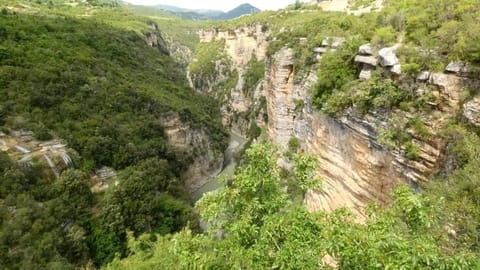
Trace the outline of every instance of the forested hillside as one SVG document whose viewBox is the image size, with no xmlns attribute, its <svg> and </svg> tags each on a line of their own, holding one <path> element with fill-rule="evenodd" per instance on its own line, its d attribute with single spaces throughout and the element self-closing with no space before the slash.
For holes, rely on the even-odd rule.
<svg viewBox="0 0 480 270">
<path fill-rule="evenodd" d="M 0 269 L 453 269 L 480 269 L 480 100 L 478 96 L 480 61 L 480 3 L 476 0 L 382 0 L 383 9 L 365 13 L 358 12 L 376 1 L 350 1 L 350 12 L 324 12 L 313 2 L 309 4 L 298 1 L 283 10 L 262 12 L 232 20 L 213 22 L 186 21 L 161 11 L 107 0 L 0 1 Z M 199 167 L 220 165 L 220 172 L 233 158 L 240 164 L 232 177 L 221 177 L 222 187 L 193 203 L 189 179 L 201 176 L 214 179 L 221 174 L 203 175 Z M 342 207 L 309 212 L 307 194 L 318 194 L 336 202 L 356 196 L 355 187 L 377 192 L 377 187 L 361 182 L 366 178 L 379 185 L 380 195 L 362 197 L 366 202 L 361 209 Z M 236 153 L 239 142 L 228 143 L 228 130 L 234 122 L 249 137 L 248 148 Z M 339 185 L 352 192 L 329 198 L 334 185 L 325 178 L 342 178 Z M 381 49 L 388 48 L 393 64 L 382 65 Z M 389 173 L 391 163 L 405 170 L 397 174 Z M 386 176 L 402 178 L 402 173 L 412 178 L 384 180 Z M 356 159 L 358 154 L 363 163 L 341 163 Z M 369 175 L 377 170 L 383 175 Z"/>
<path fill-rule="evenodd" d="M 268 130 L 272 121 L 277 121 L 279 133 L 288 128 L 285 122 L 304 117 L 311 110 L 330 119 L 325 125 L 344 121 L 352 116 L 360 118 L 360 125 L 367 126 L 369 120 L 388 123 L 378 131 L 378 146 L 373 141 L 375 132 L 365 128 L 370 148 L 388 149 L 402 156 L 401 160 L 412 167 L 421 158 L 420 141 L 442 140 L 445 146 L 438 170 L 428 177 L 428 182 L 410 182 L 411 186 L 399 185 L 392 193 L 388 204 L 371 204 L 366 209 L 362 218 L 346 209 L 339 209 L 330 213 L 308 213 L 303 206 L 299 206 L 297 195 L 304 199 L 307 192 L 333 188 L 316 179 L 314 158 L 297 155 L 303 138 L 291 137 L 285 150 L 258 143 L 246 152 L 245 162 L 227 187 L 205 197 L 197 204 L 200 214 L 211 226 L 201 235 L 188 230 L 168 236 L 145 235 L 129 242 L 130 258 L 116 260 L 105 269 L 232 269 L 476 269 L 480 267 L 478 257 L 480 200 L 476 194 L 479 188 L 478 153 L 478 129 L 467 123 L 460 113 L 460 106 L 447 107 L 447 100 L 433 94 L 417 94 L 416 89 L 430 89 L 428 83 L 416 76 L 421 72 L 442 72 L 454 61 L 469 69 L 459 71 L 462 81 L 468 82 L 461 87 L 460 105 L 469 101 L 478 94 L 478 36 L 480 7 L 477 1 L 442 1 L 414 0 L 408 1 L 383 1 L 384 9 L 360 15 L 321 11 L 316 6 L 298 3 L 285 10 L 260 14 L 210 25 L 214 30 L 203 32 L 200 36 L 206 40 L 198 46 L 195 57 L 199 60 L 189 66 L 193 78 L 206 79 L 198 88 L 205 89 L 227 105 L 239 101 L 229 96 L 236 88 L 238 75 L 232 62 L 250 58 L 230 52 L 242 53 L 243 33 L 260 25 L 262 34 L 270 34 L 266 64 L 270 71 L 263 80 L 268 103 L 272 101 L 272 91 L 281 96 L 278 107 L 267 107 L 287 116 L 279 119 L 268 119 Z M 362 67 L 355 59 L 362 45 L 367 44 L 375 65 L 380 49 L 396 45 L 400 72 L 376 67 L 368 79 L 359 79 Z M 317 75 L 313 86 L 307 91 L 307 98 L 298 100 L 298 92 L 313 74 Z M 340 137 L 356 127 L 345 125 L 341 131 L 320 127 Z M 319 145 L 332 147 L 348 160 L 353 158 L 338 145 Z M 246 64 L 243 80 L 248 80 L 253 70 Z M 353 1 L 358 9 L 374 1 Z M 292 108 L 287 107 L 289 90 L 293 94 Z M 367 168 L 357 167 L 355 174 L 367 174 Z M 257 91 L 255 85 L 248 85 L 244 92 Z M 295 164 L 286 170 L 283 161 Z M 294 87 L 288 88 L 289 80 L 294 80 Z M 349 189 L 352 182 L 341 182 Z M 305 127 L 293 126 L 294 132 Z M 261 34 L 253 30 L 254 39 Z M 230 64 L 232 73 L 225 73 Z M 366 162 L 368 167 L 380 166 Z M 323 160 L 337 157 L 326 155 Z M 362 152 L 364 160 L 371 158 Z M 329 198 L 334 202 L 343 198 Z M 280 84 L 277 89 L 269 84 Z M 454 76 L 452 70 L 445 76 Z M 278 66 L 272 64 L 278 58 Z"/>
<path fill-rule="evenodd" d="M 107 4 L 86 3 L 69 9 L 62 1 L 46 2 L 5 2 L 0 15 L 0 119 L 3 136 L 14 136 L 20 130 L 33 132 L 34 140 L 45 141 L 53 139 L 64 141 L 68 146 L 74 165 L 55 180 L 39 156 L 19 165 L 2 152 L 0 191 L 0 269 L 67 269 L 88 264 L 99 265 L 112 259 L 115 254 L 125 254 L 127 229 L 138 234 L 145 232 L 170 233 L 189 225 L 195 229 L 196 219 L 191 209 L 189 196 L 181 176 L 197 154 L 192 151 L 178 148 L 169 143 L 163 127 L 163 117 L 175 114 L 193 129 L 202 130 L 211 137 L 212 148 L 220 152 L 225 148 L 227 136 L 220 123 L 218 106 L 213 100 L 190 89 L 179 65 L 157 48 L 148 47 L 143 35 L 150 19 L 138 17 L 118 8 L 119 13 L 123 12 L 132 17 L 127 28 L 125 22 L 107 24 L 116 9 Z M 91 193 L 92 173 L 103 166 L 113 167 L 118 173 L 118 185 L 100 193 Z M 96 15 L 90 17 L 78 16 L 86 10 Z"/>
</svg>

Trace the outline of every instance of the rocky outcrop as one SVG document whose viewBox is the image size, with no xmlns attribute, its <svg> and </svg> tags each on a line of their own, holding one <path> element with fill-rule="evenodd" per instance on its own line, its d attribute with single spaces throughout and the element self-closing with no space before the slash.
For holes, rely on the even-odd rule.
<svg viewBox="0 0 480 270">
<path fill-rule="evenodd" d="M 158 26 L 155 22 L 151 21 L 149 22 L 148 23 L 148 29 L 144 34 L 145 40 L 148 45 L 152 47 L 156 48 L 166 55 L 170 54 L 167 48 L 167 44 L 164 39 L 160 31 Z"/>
<path fill-rule="evenodd" d="M 303 143 L 303 148 L 308 152 L 318 157 L 320 165 L 319 175 L 323 180 L 323 190 L 306 192 L 305 202 L 310 210 L 332 210 L 345 206 L 357 209 L 360 213 L 367 202 L 376 201 L 383 203 L 389 202 L 392 188 L 399 183 L 406 183 L 415 187 L 419 182 L 426 181 L 428 176 L 436 171 L 443 158 L 443 142 L 434 136 L 430 139 L 422 139 L 414 137 L 413 141 L 419 148 L 419 158 L 411 161 L 405 157 L 405 149 L 391 149 L 378 142 L 378 130 L 386 125 L 388 115 L 379 112 L 360 117 L 351 110 L 336 119 L 321 114 L 312 108 L 310 98 L 310 89 L 316 78 L 313 71 L 298 84 L 292 79 L 294 75 L 292 49 L 284 48 L 267 61 L 267 79 L 266 86 L 269 118 L 268 131 L 271 139 L 286 149 L 290 137 L 298 137 Z M 434 73 L 428 75 L 427 81 L 431 88 L 442 101 L 438 106 L 438 115 L 454 113 L 459 107 L 459 97 L 462 87 L 462 79 L 452 74 Z M 425 123 L 441 123 L 441 119 L 431 119 Z M 304 104 L 303 109 L 298 110 L 299 101 Z M 435 130 L 439 128 L 433 126 L 428 129 Z M 405 112 L 404 117 L 413 117 Z"/>
<path fill-rule="evenodd" d="M 165 133 L 170 144 L 171 144 L 179 150 L 193 155 L 193 161 L 188 168 L 186 172 L 183 173 L 182 177 L 190 191 L 193 192 L 197 190 L 206 183 L 207 183 L 212 176 L 217 175 L 222 168 L 223 164 L 223 153 L 215 151 L 207 134 L 203 129 L 194 129 L 189 124 L 182 121 L 178 114 L 172 114 L 168 116 L 164 116 L 160 121 L 164 128 Z"/>
<path fill-rule="evenodd" d="M 212 29 L 199 31 L 200 42 L 209 42 L 221 40 L 225 40 L 226 52 L 233 62 L 233 68 L 239 70 L 243 70 L 250 60 L 253 54 L 259 60 L 264 60 L 268 46 L 268 39 L 269 33 L 266 27 L 259 24 L 241 27 L 233 30 L 224 30 Z"/>
<path fill-rule="evenodd" d="M 293 77 L 294 73 L 293 66 L 294 61 L 293 54 L 293 50 L 289 49 L 283 49 L 267 62 L 266 79 L 267 77 L 267 109 L 269 118 L 268 127 L 269 136 L 277 143 L 286 147 L 289 140 L 293 135 L 294 121 L 296 116 L 295 111 L 295 105 L 293 99 Z"/>
<path fill-rule="evenodd" d="M 476 97 L 470 101 L 464 104 L 463 109 L 463 115 L 466 120 L 470 123 L 475 126 L 480 127 L 480 96 Z"/>
<path fill-rule="evenodd" d="M 67 144 L 60 140 L 44 141 L 39 141 L 33 138 L 33 132 L 23 131 L 12 131 L 7 135 L 1 132 L 0 133 L 0 151 L 4 151 L 13 159 L 17 161 L 22 165 L 29 166 L 35 162 L 43 168 L 42 172 L 47 176 L 51 176 L 53 178 L 58 178 L 64 170 L 73 165 L 72 159 L 68 153 Z"/>
<path fill-rule="evenodd" d="M 262 99 L 265 95 L 263 89 L 263 81 L 259 82 L 253 89 L 245 89 L 245 75 L 249 62 L 254 58 L 260 62 L 265 60 L 268 43 L 269 32 L 267 28 L 259 24 L 245 26 L 231 30 L 225 30 L 211 29 L 199 31 L 200 42 L 210 42 L 224 40 L 226 53 L 229 60 L 229 65 L 217 65 L 215 75 L 209 84 L 210 91 L 227 80 L 229 76 L 225 76 L 234 71 L 238 74 L 237 83 L 232 89 L 220 89 L 221 97 L 216 93 L 209 93 L 215 96 L 222 102 L 222 108 L 223 124 L 242 136 L 247 136 L 248 131 L 253 123 L 264 127 L 266 111 L 262 106 Z"/>
</svg>

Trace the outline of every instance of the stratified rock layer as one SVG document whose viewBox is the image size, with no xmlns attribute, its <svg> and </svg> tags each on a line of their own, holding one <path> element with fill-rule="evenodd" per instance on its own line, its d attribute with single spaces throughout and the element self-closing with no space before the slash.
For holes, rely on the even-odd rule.
<svg viewBox="0 0 480 270">
<path fill-rule="evenodd" d="M 185 180 L 185 184 L 189 189 L 191 193 L 197 190 L 210 180 L 211 177 L 216 175 L 221 171 L 223 164 L 223 153 L 216 152 L 212 146 L 209 138 L 205 131 L 201 129 L 194 129 L 188 124 L 181 121 L 180 117 L 176 114 L 172 114 L 161 119 L 162 124 L 169 143 L 176 147 L 177 149 L 182 150 L 188 153 L 196 152 L 193 162 L 182 176 Z"/>
<path fill-rule="evenodd" d="M 358 116 L 351 110 L 346 112 L 343 117 L 336 119 L 322 115 L 311 107 L 310 89 L 317 79 L 314 72 L 308 75 L 298 84 L 294 84 L 293 53 L 292 49 L 284 48 L 267 61 L 267 81 L 265 85 L 267 96 L 269 122 L 268 131 L 271 139 L 286 149 L 290 138 L 296 137 L 303 141 L 303 148 L 309 153 L 318 157 L 320 165 L 319 174 L 323 180 L 323 188 L 320 192 L 308 191 L 304 201 L 311 211 L 320 210 L 332 210 L 346 206 L 357 210 L 360 214 L 364 206 L 371 201 L 389 203 L 391 190 L 399 183 L 406 183 L 416 187 L 417 182 L 426 181 L 430 174 L 436 171 L 443 158 L 442 152 L 443 144 L 441 140 L 434 137 L 428 140 L 414 139 L 415 144 L 419 146 L 419 157 L 416 161 L 405 158 L 405 149 L 393 150 L 382 146 L 378 141 L 378 130 L 386 124 L 387 116 L 379 113 L 372 113 L 366 116 Z M 431 75 L 429 83 L 445 103 L 439 105 L 439 113 L 450 114 L 459 109 L 459 95 L 461 91 L 461 80 L 454 75 L 440 73 Z M 296 105 L 302 100 L 305 106 L 300 110 L 296 109 Z M 441 120 L 431 120 L 436 123 Z"/>
</svg>

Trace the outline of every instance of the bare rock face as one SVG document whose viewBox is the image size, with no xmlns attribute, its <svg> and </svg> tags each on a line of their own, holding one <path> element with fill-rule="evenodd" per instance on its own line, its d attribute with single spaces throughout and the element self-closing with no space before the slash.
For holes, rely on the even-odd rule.
<svg viewBox="0 0 480 270">
<path fill-rule="evenodd" d="M 167 55 L 169 55 L 170 54 L 167 48 L 167 44 L 163 38 L 158 26 L 155 22 L 150 22 L 148 23 L 149 27 L 149 30 L 144 33 L 146 43 L 150 46 L 156 48 L 157 48 L 163 53 Z"/>
<path fill-rule="evenodd" d="M 439 93 L 444 99 L 448 101 L 448 103 L 444 105 L 457 109 L 458 109 L 460 101 L 461 95 L 460 87 L 458 86 L 462 84 L 462 79 L 457 76 L 453 74 L 437 73 L 432 73 L 430 76 L 429 83 L 437 88 Z"/>
<path fill-rule="evenodd" d="M 372 71 L 372 69 L 364 68 L 363 68 L 360 73 L 359 75 L 359 79 L 364 80 L 369 80 L 372 76 L 373 69 Z"/>
<path fill-rule="evenodd" d="M 314 53 L 323 54 L 327 52 L 328 50 L 328 48 L 324 47 L 316 47 L 318 48 L 314 48 Z"/>
<path fill-rule="evenodd" d="M 429 80 L 430 76 L 430 72 L 428 71 L 421 71 L 417 76 L 416 78 L 417 82 L 425 82 Z"/>
<path fill-rule="evenodd" d="M 274 57 L 274 58 L 267 61 L 269 67 L 266 72 L 267 82 L 267 106 L 269 122 L 268 123 L 268 130 L 270 138 L 274 139 L 275 142 L 285 147 L 287 146 L 289 140 L 293 134 L 295 115 L 295 104 L 293 98 L 293 65 L 294 63 L 293 50 L 288 48 L 279 51 Z"/>
<path fill-rule="evenodd" d="M 385 203 L 389 202 L 392 189 L 399 183 L 405 183 L 415 186 L 420 182 L 425 181 L 430 174 L 436 171 L 442 159 L 443 142 L 439 139 L 420 140 L 414 138 L 414 142 L 419 148 L 419 158 L 415 160 L 405 159 L 405 149 L 393 150 L 378 143 L 378 130 L 385 125 L 387 116 L 379 113 L 365 116 L 358 116 L 351 110 L 338 120 L 322 115 L 314 110 L 310 98 L 310 90 L 316 79 L 312 72 L 297 84 L 292 79 L 294 75 L 292 50 L 284 48 L 267 61 L 266 78 L 267 103 L 269 120 L 268 127 L 269 137 L 275 142 L 286 148 L 290 138 L 295 136 L 303 142 L 302 148 L 319 158 L 320 167 L 318 174 L 323 180 L 323 189 L 319 191 L 308 191 L 305 198 L 305 203 L 310 211 L 321 210 L 332 210 L 342 207 L 351 207 L 360 213 L 367 202 L 374 201 Z M 429 83 L 445 102 L 444 112 L 440 107 L 438 115 L 453 112 L 459 105 L 459 95 L 461 88 L 461 80 L 454 75 L 441 73 L 430 76 Z M 305 106 L 300 111 L 295 107 L 301 100 Z M 437 130 L 433 125 L 430 129 Z M 432 119 L 428 123 L 437 121 Z"/>
<path fill-rule="evenodd" d="M 226 89 L 222 97 L 217 96 L 218 99 L 222 101 L 222 120 L 223 124 L 242 136 L 246 136 L 249 128 L 254 121 L 257 125 L 265 125 L 266 112 L 263 108 L 259 108 L 262 97 L 265 97 L 263 89 L 263 81 L 259 82 L 255 89 L 247 89 L 251 92 L 247 96 L 244 88 L 245 84 L 244 75 L 248 64 L 254 56 L 257 61 L 264 61 L 266 57 L 266 53 L 268 46 L 268 37 L 270 33 L 266 27 L 257 24 L 230 30 L 220 30 L 216 29 L 202 30 L 198 32 L 201 42 L 210 42 L 220 40 L 225 40 L 225 49 L 229 58 L 229 66 L 217 65 L 215 78 L 209 79 L 209 92 L 215 87 L 229 78 L 225 75 L 234 70 L 238 71 L 238 77 L 236 85 L 231 89 Z M 247 119 L 250 111 L 259 111 L 257 119 Z"/>
<path fill-rule="evenodd" d="M 258 60 L 264 60 L 268 46 L 268 39 L 269 33 L 265 27 L 259 24 L 256 25 L 243 27 L 233 30 L 226 30 L 222 31 L 217 29 L 203 30 L 199 31 L 200 42 L 210 42 L 218 40 L 225 40 L 227 53 L 233 61 L 233 67 L 240 70 L 245 68 L 250 59 L 254 54 Z"/>
<path fill-rule="evenodd" d="M 473 125 L 477 126 L 478 128 L 480 125 L 480 96 L 477 96 L 472 100 L 468 102 L 463 105 L 463 115 L 466 120 Z"/>
<path fill-rule="evenodd" d="M 72 166 L 73 164 L 72 160 L 68 153 L 70 151 L 74 151 L 68 149 L 66 143 L 58 140 L 46 141 L 39 141 L 33 138 L 33 132 L 25 131 L 11 131 L 9 135 L 0 132 L 0 151 L 6 152 L 12 159 L 18 161 L 21 165 L 30 166 L 35 158 L 38 160 L 42 167 L 42 171 L 47 177 L 58 178 L 62 172 Z"/>
<path fill-rule="evenodd" d="M 398 64 L 394 65 L 394 66 L 390 68 L 390 72 L 396 75 L 398 75 L 402 74 L 402 69 L 400 64 Z"/>
<path fill-rule="evenodd" d="M 194 160 L 187 170 L 182 176 L 185 180 L 185 182 L 191 193 L 197 190 L 210 180 L 212 176 L 216 175 L 221 171 L 223 163 L 223 153 L 221 153 L 214 151 L 209 138 L 204 130 L 200 129 L 193 129 L 189 124 L 183 123 L 178 114 L 173 114 L 160 120 L 164 127 L 164 130 L 169 142 L 180 150 L 182 150 L 188 153 L 200 153 L 194 156 Z"/>
</svg>

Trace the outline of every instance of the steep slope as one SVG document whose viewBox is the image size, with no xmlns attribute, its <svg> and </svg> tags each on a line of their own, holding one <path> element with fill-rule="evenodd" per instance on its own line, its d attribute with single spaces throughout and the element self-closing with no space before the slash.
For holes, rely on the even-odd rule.
<svg viewBox="0 0 480 270">
<path fill-rule="evenodd" d="M 248 100 L 247 107 L 251 111 L 267 110 L 268 122 L 258 123 L 267 126 L 270 139 L 279 144 L 288 152 L 298 143 L 301 149 L 317 156 L 321 162 L 319 174 L 324 180 L 324 192 L 309 191 L 305 199 L 311 210 L 332 210 L 345 205 L 360 210 L 372 200 L 388 204 L 393 187 L 400 183 L 408 183 L 415 189 L 443 168 L 446 148 L 441 130 L 447 127 L 449 122 L 460 116 L 464 93 L 478 88 L 478 82 L 475 78 L 478 66 L 475 40 L 479 37 L 469 29 L 479 29 L 478 21 L 468 19 L 478 14 L 478 5 L 467 1 L 459 3 L 445 0 L 439 7 L 425 0 L 417 5 L 405 5 L 387 0 L 385 10 L 360 16 L 322 12 L 308 6 L 271 13 L 264 13 L 235 22 L 219 24 L 223 29 L 200 31 L 201 42 L 222 41 L 215 51 L 223 51 L 225 62 L 209 71 L 209 83 L 203 84 L 208 92 L 228 96 L 222 102 L 228 110 L 223 110 L 224 120 L 231 118 L 231 113 L 244 108 L 237 102 Z M 239 72 L 239 80 L 231 84 L 223 84 L 230 76 L 219 71 L 240 69 L 239 59 L 249 59 L 242 56 L 244 52 L 250 53 L 250 43 L 244 42 L 241 33 L 250 33 L 242 28 L 252 25 L 264 29 L 268 46 L 263 87 L 258 87 L 252 96 L 260 100 L 264 95 L 266 108 L 261 107 L 261 103 L 238 94 L 236 85 L 241 84 L 243 75 Z M 418 12 L 430 12 L 435 19 L 434 24 L 418 28 L 411 27 L 416 21 Z M 475 100 L 465 105 L 465 116 L 475 124 Z M 361 1 L 351 4 L 357 7 L 381 4 L 376 1 Z M 404 20 L 396 20 L 402 11 L 409 15 Z M 452 27 L 447 15 L 456 16 Z M 232 43 L 239 45 L 231 54 Z M 461 15 L 464 10 L 469 10 L 469 15 Z M 283 163 L 289 163 L 288 154 Z M 249 34 L 253 39 L 259 35 Z M 457 60 L 471 62 L 466 64 Z"/>
<path fill-rule="evenodd" d="M 189 224 L 195 228 L 197 221 L 191 206 L 189 192 L 221 168 L 228 135 L 221 125 L 219 106 L 212 98 L 200 94 L 189 88 L 181 66 L 170 57 L 158 25 L 147 18 L 139 17 L 118 8 L 92 6 L 85 2 L 71 7 L 69 2 L 46 3 L 5 1 L 5 7 L 0 14 L 0 67 L 2 94 L 0 98 L 0 143 L 2 152 L 0 158 L 0 266 L 12 269 L 43 269 L 57 267 L 70 269 L 91 264 L 99 265 L 126 251 L 127 230 L 139 234 L 144 232 L 171 233 Z M 122 21 L 113 18 L 127 14 Z"/>
</svg>

